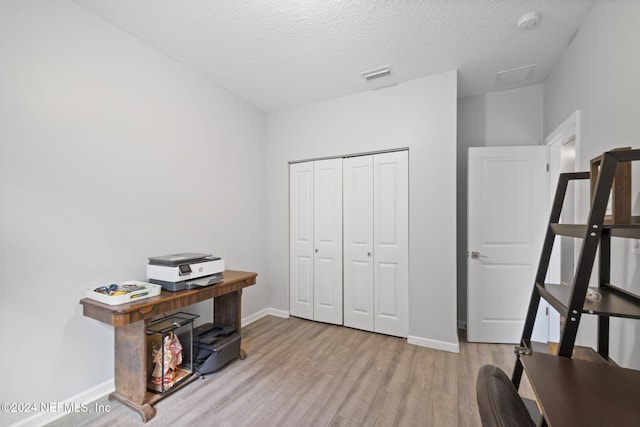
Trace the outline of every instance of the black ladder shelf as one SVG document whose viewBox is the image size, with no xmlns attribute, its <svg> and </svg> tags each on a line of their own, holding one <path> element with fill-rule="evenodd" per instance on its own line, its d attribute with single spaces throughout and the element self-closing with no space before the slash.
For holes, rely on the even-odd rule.
<svg viewBox="0 0 640 427">
<path fill-rule="evenodd" d="M 582 314 L 590 314 L 598 316 L 598 353 L 605 361 L 609 361 L 609 317 L 619 317 L 640 319 L 640 298 L 610 283 L 610 254 L 611 237 L 640 239 L 640 222 L 637 217 L 632 218 L 631 224 L 606 224 L 605 218 L 609 196 L 614 180 L 618 163 L 640 160 L 640 149 L 614 151 L 604 152 L 601 159 L 600 169 L 593 193 L 587 224 L 560 224 L 560 217 L 569 181 L 590 179 L 590 172 L 564 173 L 560 175 L 540 258 L 529 306 L 523 330 L 521 344 L 516 349 L 516 353 L 526 353 L 531 351 L 531 337 L 540 300 L 542 297 L 565 318 L 557 351 L 557 356 L 572 357 L 576 336 Z M 554 241 L 556 235 L 573 237 L 582 239 L 582 246 L 571 285 L 545 283 Z M 599 259 L 599 285 L 597 289 L 602 299 L 596 303 L 586 299 L 598 247 L 600 248 Z M 511 380 L 518 389 L 523 371 L 523 364 L 517 357 Z"/>
</svg>

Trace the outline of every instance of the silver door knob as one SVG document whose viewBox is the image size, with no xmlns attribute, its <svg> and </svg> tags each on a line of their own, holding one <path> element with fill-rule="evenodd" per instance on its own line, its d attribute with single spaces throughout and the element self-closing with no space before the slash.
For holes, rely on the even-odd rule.
<svg viewBox="0 0 640 427">
<path fill-rule="evenodd" d="M 471 254 L 471 258 L 475 259 L 482 258 L 488 258 L 488 256 L 481 255 L 478 251 L 472 251 Z"/>
<path fill-rule="evenodd" d="M 371 257 L 369 256 L 371 256 L 371 252 L 367 252 L 367 256 Z"/>
</svg>

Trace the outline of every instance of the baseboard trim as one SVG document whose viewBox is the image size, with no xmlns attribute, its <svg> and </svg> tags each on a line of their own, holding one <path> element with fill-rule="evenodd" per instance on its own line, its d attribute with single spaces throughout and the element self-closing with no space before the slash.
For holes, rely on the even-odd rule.
<svg viewBox="0 0 640 427">
<path fill-rule="evenodd" d="M 460 347 L 458 342 L 453 343 L 414 336 L 407 336 L 407 343 L 411 344 L 434 349 L 439 350 L 455 353 L 460 353 Z"/>
<path fill-rule="evenodd" d="M 241 326 L 245 326 L 250 324 L 268 315 L 279 317 L 286 318 L 290 317 L 289 311 L 282 310 L 271 308 L 266 308 L 254 314 L 250 315 L 246 317 L 241 320 Z"/>
<path fill-rule="evenodd" d="M 113 377 L 112 378 L 103 383 L 99 384 L 72 397 L 60 403 L 60 407 L 76 408 L 81 409 L 95 401 L 102 398 L 116 390 Z M 69 415 L 69 412 L 60 411 L 62 412 L 40 412 L 10 425 L 9 427 L 39 427 L 57 420 L 65 416 Z M 285 318 L 291 317 L 288 311 L 271 308 L 267 308 L 241 319 L 241 325 L 245 326 L 269 315 Z"/>
<path fill-rule="evenodd" d="M 56 404 L 60 408 L 75 408 L 76 411 L 82 411 L 86 408 L 90 411 L 93 409 L 91 403 L 109 394 L 115 390 L 114 379 L 110 379 L 106 381 Z M 61 411 L 59 412 L 41 412 L 10 425 L 10 427 L 39 427 L 52 422 L 70 414 L 70 412 Z"/>
</svg>

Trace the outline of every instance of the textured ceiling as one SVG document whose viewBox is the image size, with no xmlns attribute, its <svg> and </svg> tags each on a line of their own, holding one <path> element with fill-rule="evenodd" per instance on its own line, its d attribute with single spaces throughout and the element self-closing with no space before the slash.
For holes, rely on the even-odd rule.
<svg viewBox="0 0 640 427">
<path fill-rule="evenodd" d="M 458 96 L 463 97 L 542 82 L 568 44 L 595 0 L 250 0 L 75 0 L 78 4 L 202 74 L 265 111 L 276 110 L 372 89 L 458 68 Z M 537 65 L 526 80 L 514 83 L 507 78 L 496 87 L 496 73 L 533 64 Z M 517 29 L 517 20 L 527 12 L 539 12 L 542 21 L 533 28 L 525 31 Z M 366 83 L 360 73 L 391 64 L 392 76 Z"/>
</svg>

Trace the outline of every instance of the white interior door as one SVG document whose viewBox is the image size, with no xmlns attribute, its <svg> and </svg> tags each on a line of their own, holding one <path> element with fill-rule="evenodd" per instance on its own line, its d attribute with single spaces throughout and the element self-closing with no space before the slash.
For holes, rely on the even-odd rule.
<svg viewBox="0 0 640 427">
<path fill-rule="evenodd" d="M 342 158 L 324 160 L 314 161 L 313 221 L 314 227 L 314 263 L 313 268 L 314 282 L 314 320 L 342 325 L 343 319 L 342 250 Z"/>
<path fill-rule="evenodd" d="M 518 147 L 481 147 L 469 149 L 468 226 L 468 340 L 477 342 L 518 343 L 520 339 L 533 286 L 548 217 L 548 174 L 546 168 L 547 146 L 522 146 Z"/>
<path fill-rule="evenodd" d="M 313 264 L 314 254 L 313 223 L 313 177 L 314 173 L 313 162 L 290 164 L 290 281 L 290 314 L 296 316 L 312 320 L 314 307 Z"/>
<path fill-rule="evenodd" d="M 389 152 L 373 156 L 374 178 L 373 191 L 374 217 L 374 303 L 375 309 L 374 330 L 381 333 L 404 337 L 408 336 L 408 151 Z"/>
<path fill-rule="evenodd" d="M 374 330 L 373 250 L 373 211 L 373 156 L 368 155 L 348 158 L 343 159 L 343 181 L 344 261 L 344 325 L 351 327 L 370 331 Z"/>
</svg>

